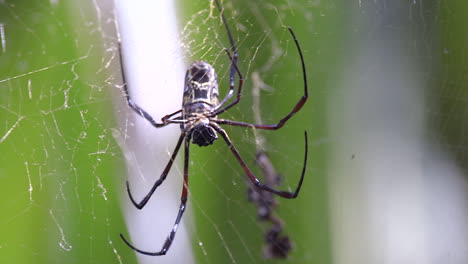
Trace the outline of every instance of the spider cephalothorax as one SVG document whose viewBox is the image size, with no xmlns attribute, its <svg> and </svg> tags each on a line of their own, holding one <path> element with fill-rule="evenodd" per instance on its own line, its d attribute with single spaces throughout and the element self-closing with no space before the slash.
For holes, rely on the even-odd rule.
<svg viewBox="0 0 468 264">
<path fill-rule="evenodd" d="M 212 144 L 218 137 L 215 129 L 210 125 L 208 119 L 207 121 L 205 117 L 205 120 L 198 120 L 193 126 L 192 131 L 191 129 L 192 139 L 192 143 L 196 144 L 200 146 L 207 146 Z"/>
</svg>

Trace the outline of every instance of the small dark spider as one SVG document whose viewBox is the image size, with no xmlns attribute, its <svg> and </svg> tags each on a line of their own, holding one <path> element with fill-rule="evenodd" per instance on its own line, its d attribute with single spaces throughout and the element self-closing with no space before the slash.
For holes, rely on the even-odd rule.
<svg viewBox="0 0 468 264">
<path fill-rule="evenodd" d="M 282 234 L 284 225 L 282 219 L 274 213 L 274 209 L 279 205 L 272 192 L 263 191 L 255 186 L 250 180 L 247 180 L 248 189 L 247 192 L 249 201 L 255 204 L 257 208 L 257 216 L 260 221 L 269 222 L 271 225 L 270 229 L 265 233 L 264 238 L 265 243 L 263 249 L 263 253 L 266 258 L 271 258 L 282 259 L 287 258 L 288 255 L 293 246 L 289 236 Z M 260 167 L 263 175 L 265 184 L 271 187 L 280 184 L 282 177 L 281 175 L 277 173 L 267 154 L 261 150 L 256 153 L 256 165 Z"/>
<path fill-rule="evenodd" d="M 305 131 L 305 150 L 304 163 L 301 176 L 296 190 L 292 192 L 276 190 L 259 181 L 249 168 L 236 149 L 225 131 L 220 125 L 228 125 L 269 130 L 275 130 L 280 128 L 297 112 L 302 108 L 308 97 L 307 79 L 304 60 L 300 46 L 292 29 L 288 27 L 297 48 L 301 61 L 304 84 L 304 94 L 293 109 L 276 124 L 267 125 L 246 123 L 218 118 L 217 116 L 231 108 L 240 101 L 243 82 L 243 77 L 237 66 L 238 55 L 236 46 L 219 1 L 215 0 L 218 9 L 227 32 L 231 47 L 230 51 L 226 50 L 231 63 L 229 79 L 229 91 L 220 103 L 219 97 L 217 78 L 214 68 L 206 62 L 202 61 L 195 62 L 188 68 L 185 79 L 182 109 L 163 117 L 160 124 L 145 111 L 131 100 L 125 80 L 122 60 L 122 75 L 124 83 L 123 87 L 128 105 L 131 109 L 151 123 L 155 128 L 160 128 L 170 124 L 179 124 L 181 128 L 181 134 L 170 159 L 159 178 L 154 184 L 148 194 L 139 203 L 135 201 L 130 191 L 129 184 L 127 180 L 127 191 L 130 199 L 134 206 L 141 209 L 145 206 L 157 188 L 166 178 L 178 153 L 183 141 L 185 150 L 184 157 L 184 178 L 179 211 L 172 229 L 160 251 L 154 252 L 144 251 L 135 247 L 121 234 L 123 241 L 132 249 L 142 254 L 154 256 L 165 255 L 171 246 L 186 206 L 188 191 L 188 176 L 190 140 L 200 146 L 207 146 L 213 143 L 217 138 L 217 132 L 221 135 L 251 181 L 259 189 L 270 192 L 285 198 L 291 199 L 297 197 L 303 182 L 306 168 L 308 144 L 307 135 Z M 238 89 L 236 98 L 227 105 L 227 101 L 232 97 L 235 87 L 235 78 L 236 72 L 239 77 Z"/>
</svg>

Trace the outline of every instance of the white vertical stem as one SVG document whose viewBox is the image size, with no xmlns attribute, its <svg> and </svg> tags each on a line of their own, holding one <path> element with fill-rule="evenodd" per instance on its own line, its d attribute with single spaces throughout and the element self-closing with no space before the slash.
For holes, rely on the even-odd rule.
<svg viewBox="0 0 468 264">
<path fill-rule="evenodd" d="M 121 36 L 126 79 L 131 97 L 140 106 L 158 121 L 165 115 L 180 109 L 182 100 L 182 94 L 184 79 L 183 55 L 180 48 L 177 14 L 174 0 L 149 0 L 135 1 L 115 0 L 117 17 Z M 170 125 L 166 127 L 157 129 L 153 127 L 145 120 L 138 116 L 127 107 L 128 113 L 122 129 L 125 133 L 125 141 L 128 177 L 133 196 L 138 202 L 146 195 L 155 181 L 160 175 L 168 161 L 175 145 L 180 130 L 177 125 Z M 136 209 L 130 202 L 125 192 L 123 199 L 126 205 L 126 217 L 128 228 L 127 238 L 137 247 L 146 251 L 159 251 L 171 229 L 178 211 L 179 207 L 182 184 L 182 173 L 176 162 L 166 180 L 155 192 L 147 205 L 141 210 Z M 188 235 L 182 220 L 182 224 L 167 255 L 160 257 L 150 257 L 136 253 L 140 263 L 193 263 L 193 259 Z M 183 149 L 178 155 L 183 157 Z"/>
</svg>

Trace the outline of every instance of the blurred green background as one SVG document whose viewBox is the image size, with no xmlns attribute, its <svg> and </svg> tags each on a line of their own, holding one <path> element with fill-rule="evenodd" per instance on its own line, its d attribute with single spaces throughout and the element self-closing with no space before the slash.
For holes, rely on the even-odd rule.
<svg viewBox="0 0 468 264">
<path fill-rule="evenodd" d="M 0 263 L 136 263 L 135 253 L 124 245 L 118 235 L 126 230 L 120 203 L 127 196 L 122 191 L 126 176 L 122 153 L 113 135 L 119 129 L 113 120 L 116 112 L 115 101 L 120 78 L 112 1 L 53 1 L 7 0 L 0 3 L 1 48 L 0 74 L 0 181 L 2 186 L 0 208 Z M 225 0 L 223 5 L 239 49 L 239 67 L 246 77 L 243 100 L 238 107 L 222 117 L 253 123 L 251 88 L 254 84 L 252 74 L 259 73 L 263 81 L 274 90 L 262 92 L 260 109 L 264 123 L 272 123 L 289 111 L 301 95 L 303 86 L 299 57 L 285 25 L 293 28 L 302 47 L 307 66 L 310 98 L 304 108 L 280 131 L 259 132 L 266 138 L 266 149 L 277 169 L 285 178 L 280 189 L 294 188 L 299 177 L 303 154 L 303 131 L 307 129 L 309 137 L 309 160 L 306 178 L 299 198 L 295 200 L 281 200 L 277 212 L 285 223 L 285 233 L 291 237 L 294 247 L 288 260 L 267 260 L 262 256 L 263 234 L 269 226 L 257 221 L 255 207 L 248 202 L 241 169 L 222 141 L 209 148 L 191 147 L 191 207 L 194 217 L 191 223 L 194 255 L 197 263 L 334 263 L 333 235 L 342 232 L 331 225 L 329 176 L 331 150 L 338 142 L 329 134 L 329 116 L 342 114 L 334 112 L 334 104 L 346 97 L 346 91 L 335 88 L 337 78 L 354 51 L 351 40 L 372 35 L 372 28 L 361 32 L 355 21 L 370 10 L 377 15 L 386 11 L 383 1 L 278 1 L 273 4 L 269 1 Z M 424 54 L 423 63 L 429 66 L 419 73 L 427 84 L 425 92 L 428 100 L 425 110 L 430 128 L 426 135 L 431 145 L 446 146 L 466 176 L 467 165 L 466 152 L 467 144 L 466 127 L 468 97 L 465 16 L 468 4 L 449 2 L 407 3 L 401 0 L 401 9 L 389 10 L 403 13 L 409 19 L 395 28 L 415 30 L 405 43 Z M 215 12 L 206 24 L 189 25 L 189 33 L 184 35 L 205 46 L 187 52 L 186 62 L 202 58 L 220 67 L 219 78 L 225 80 L 221 88 L 221 95 L 227 87 L 226 75 L 229 59 L 218 56 L 229 42 Z M 226 128 L 249 165 L 258 174 L 254 163 L 255 137 L 248 129 Z M 208 17 L 196 14 L 201 10 L 208 14 L 210 2 L 199 1 L 179 1 L 180 29 L 190 21 L 202 21 Z M 212 51 L 205 41 L 212 32 L 215 41 L 220 41 Z M 383 20 L 383 26 L 395 26 Z M 154 262 L 165 263 L 162 257 Z"/>
</svg>

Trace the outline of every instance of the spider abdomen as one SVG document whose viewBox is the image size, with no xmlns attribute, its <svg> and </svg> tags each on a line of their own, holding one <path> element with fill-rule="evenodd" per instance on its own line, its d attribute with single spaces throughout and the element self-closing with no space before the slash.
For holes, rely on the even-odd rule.
<svg viewBox="0 0 468 264">
<path fill-rule="evenodd" d="M 203 103 L 209 105 L 213 107 L 219 104 L 218 99 L 219 95 L 217 77 L 216 73 L 214 69 L 209 63 L 202 61 L 197 61 L 190 65 L 186 72 L 184 89 L 183 102 L 182 106 L 189 106 L 195 103 Z"/>
</svg>

